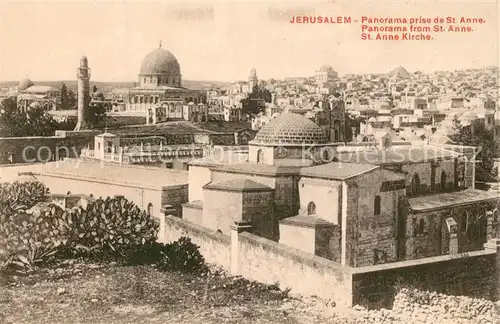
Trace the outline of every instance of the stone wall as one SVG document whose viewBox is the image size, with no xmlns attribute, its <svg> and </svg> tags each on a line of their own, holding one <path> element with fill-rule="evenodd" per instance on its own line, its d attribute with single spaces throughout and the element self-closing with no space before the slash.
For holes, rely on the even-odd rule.
<svg viewBox="0 0 500 324">
<path fill-rule="evenodd" d="M 202 225 L 203 208 L 202 204 L 187 203 L 182 206 L 182 219 L 183 219 L 194 224 L 201 225 Z"/>
<path fill-rule="evenodd" d="M 349 181 L 348 198 L 348 216 L 350 236 L 348 236 L 352 242 L 353 246 L 353 253 L 350 265 L 355 267 L 371 265 L 379 263 L 392 262 L 397 260 L 396 236 L 395 230 L 398 214 L 398 204 L 399 198 L 405 196 L 405 190 L 401 189 L 389 191 L 382 191 L 380 185 L 380 173 L 374 171 L 358 177 L 355 181 Z M 376 215 L 374 210 L 375 200 L 376 196 L 380 197 L 380 214 Z"/>
<path fill-rule="evenodd" d="M 274 217 L 273 191 L 259 191 L 257 192 L 243 192 L 242 203 L 242 216 L 243 220 L 251 220 L 252 232 L 259 236 L 274 240 L 278 236 L 274 231 L 276 221 Z"/>
<path fill-rule="evenodd" d="M 427 291 L 433 291 L 450 295 L 463 295 L 473 297 L 478 297 L 490 299 L 494 296 L 495 290 L 494 278 L 495 274 L 495 252 L 486 251 L 472 252 L 468 254 L 450 255 L 434 257 L 417 260 L 406 261 L 355 269 L 353 276 L 353 303 L 370 308 L 391 308 L 398 287 L 412 287 Z"/>
<path fill-rule="evenodd" d="M 192 241 L 200 247 L 200 251 L 208 262 L 222 266 L 234 275 L 240 275 L 248 279 L 270 284 L 279 283 L 281 289 L 291 289 L 292 293 L 317 296 L 334 301 L 339 305 L 360 305 L 370 308 L 390 308 L 398 288 L 407 287 L 451 295 L 462 295 L 489 299 L 495 297 L 496 283 L 496 251 L 491 249 L 463 254 L 448 255 L 355 268 L 345 267 L 336 262 L 242 231 L 242 226 L 236 224 L 232 227 L 230 235 L 219 233 L 202 226 L 196 225 L 174 216 L 165 216 L 162 220 L 164 225 L 161 240 L 168 242 L 176 240 L 183 236 L 190 237 Z"/>
<path fill-rule="evenodd" d="M 411 193 L 411 185 L 414 174 L 418 174 L 420 181 L 420 192 L 422 193 L 441 192 L 454 190 L 455 186 L 455 160 L 444 160 L 439 162 L 437 167 L 435 169 L 434 186 L 431 181 L 432 179 L 431 173 L 432 167 L 432 162 L 425 162 L 406 164 L 402 166 L 402 171 L 409 173 L 406 180 L 407 192 Z M 441 177 L 444 171 L 446 174 L 446 188 L 441 188 Z"/>
<path fill-rule="evenodd" d="M 85 137 L 69 138 L 52 136 L 50 137 L 14 137 L 0 138 L 0 164 L 17 163 L 49 162 L 59 160 L 66 157 L 79 157 L 82 148 L 86 146 L 90 139 Z"/>
<path fill-rule="evenodd" d="M 209 168 L 204 166 L 190 165 L 189 166 L 188 178 L 189 186 L 189 201 L 203 200 L 203 186 L 207 184 L 211 181 L 211 172 Z"/>
<path fill-rule="evenodd" d="M 211 172 L 211 179 L 213 183 L 236 179 L 250 179 L 275 189 L 274 196 L 274 208 L 275 224 L 274 233 L 279 234 L 278 221 L 286 217 L 294 216 L 298 214 L 299 206 L 298 176 L 274 176 L 251 175 L 239 173 L 232 173 L 214 169 Z M 276 241 L 280 238 L 276 237 Z"/>
<path fill-rule="evenodd" d="M 450 246 L 448 229 L 445 224 L 445 219 L 452 216 L 457 224 L 458 252 L 465 252 L 481 250 L 483 245 L 492 235 L 491 219 L 489 223 L 485 212 L 495 210 L 495 202 L 484 202 L 479 204 L 471 204 L 463 206 L 458 206 L 451 209 L 430 211 L 411 215 L 409 222 L 409 228 L 407 250 L 408 257 L 413 259 L 434 256 L 449 253 Z M 464 218 L 464 214 L 469 215 Z"/>
<path fill-rule="evenodd" d="M 334 300 L 338 305 L 351 305 L 352 297 L 350 270 L 335 262 L 289 247 L 284 246 L 270 240 L 265 239 L 249 233 L 240 233 L 238 237 L 237 256 L 238 274 L 250 279 L 269 284 L 278 283 L 282 289 L 290 288 L 293 293 L 308 295 L 314 295 Z"/>
<path fill-rule="evenodd" d="M 242 192 L 233 192 L 210 189 L 204 189 L 202 225 L 214 231 L 220 230 L 223 234 L 229 234 L 230 226 L 237 220 L 242 220 Z"/>
<path fill-rule="evenodd" d="M 340 209 L 341 205 L 340 203 L 331 203 L 334 202 L 339 202 L 341 191 L 341 182 L 337 181 L 302 177 L 299 181 L 300 208 L 302 213 L 307 213 L 309 203 L 314 203 L 317 215 L 323 219 L 334 224 L 339 224 Z"/>
<path fill-rule="evenodd" d="M 190 238 L 192 242 L 200 247 L 200 251 L 207 262 L 221 266 L 227 270 L 230 270 L 231 246 L 231 241 L 229 236 L 221 233 L 213 232 L 203 227 L 185 221 L 179 218 L 172 216 L 164 216 L 164 229 L 163 242 L 171 242 L 177 240 L 181 237 L 185 236 Z"/>
</svg>

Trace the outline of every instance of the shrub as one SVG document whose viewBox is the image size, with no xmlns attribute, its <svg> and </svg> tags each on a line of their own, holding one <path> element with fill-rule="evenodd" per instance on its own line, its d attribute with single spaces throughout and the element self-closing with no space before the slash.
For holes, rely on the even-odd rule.
<svg viewBox="0 0 500 324">
<path fill-rule="evenodd" d="M 121 254 L 131 253 L 128 251 L 142 245 L 150 245 L 156 241 L 159 226 L 152 216 L 148 215 L 145 211 L 141 211 L 135 204 L 122 197 L 108 198 L 104 199 L 99 199 L 87 205 L 86 209 L 80 208 L 73 211 L 69 220 L 72 228 L 71 244 L 71 248 L 81 254 L 86 256 L 110 258 L 118 256 Z"/>
<path fill-rule="evenodd" d="M 32 271 L 37 265 L 48 262 L 53 259 L 61 247 L 67 244 L 71 229 L 68 225 L 67 221 L 68 213 L 56 205 L 48 205 L 43 209 L 30 212 L 25 211 L 16 213 L 0 224 L 0 249 L 4 250 L 2 263 L 4 268 L 10 271 L 25 273 Z"/>
<path fill-rule="evenodd" d="M 158 262 L 158 270 L 169 270 L 187 272 L 203 272 L 207 270 L 207 266 L 204 258 L 199 251 L 199 247 L 191 242 L 190 238 L 182 237 L 179 240 L 165 245 L 160 259 Z"/>
</svg>

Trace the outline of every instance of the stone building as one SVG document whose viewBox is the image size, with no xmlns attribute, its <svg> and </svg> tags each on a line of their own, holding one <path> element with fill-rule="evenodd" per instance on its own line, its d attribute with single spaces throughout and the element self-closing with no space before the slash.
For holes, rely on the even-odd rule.
<svg viewBox="0 0 500 324">
<path fill-rule="evenodd" d="M 394 145 L 385 140 L 373 148 L 351 146 L 330 142 L 322 129 L 303 116 L 285 113 L 264 126 L 249 144 L 248 157 L 232 154 L 192 161 L 189 168 L 189 203 L 183 205 L 183 219 L 226 234 L 235 222 L 249 224 L 252 233 L 351 267 L 357 267 L 447 254 L 451 251 L 464 252 L 481 249 L 497 225 L 496 210 L 498 194 L 474 189 L 474 161 L 470 161 L 471 152 L 452 146 L 442 147 Z"/>
<path fill-rule="evenodd" d="M 144 116 L 151 110 L 159 106 L 163 107 L 165 115 L 167 119 L 183 119 L 183 105 L 192 102 L 197 105 L 200 101 L 201 92 L 182 87 L 182 78 L 180 64 L 174 55 L 167 50 L 162 48 L 160 42 L 160 46 L 145 56 L 141 64 L 138 79 L 138 86 L 128 89 L 114 89 L 112 93 L 113 97 L 113 112 L 128 114 L 134 114 Z"/>
<path fill-rule="evenodd" d="M 41 107 L 48 111 L 55 111 L 59 102 L 60 104 L 60 90 L 51 86 L 45 86 L 35 85 L 30 79 L 24 78 L 26 79 L 21 80 L 18 86 L 17 104 L 18 108 L 23 112 L 25 112 L 31 108 L 37 107 Z"/>
<path fill-rule="evenodd" d="M 315 71 L 315 80 L 316 84 L 320 85 L 324 85 L 330 83 L 338 77 L 338 73 L 335 71 L 333 69 L 330 65 L 322 65 L 319 70 Z"/>
<path fill-rule="evenodd" d="M 96 160 L 106 162 L 125 164 L 163 166 L 167 168 L 184 169 L 184 166 L 190 159 L 203 157 L 205 145 L 195 144 L 171 144 L 167 145 L 165 139 L 160 137 L 158 138 L 153 137 L 145 138 L 126 139 L 124 140 L 115 134 L 105 132 L 95 136 L 93 142 L 88 143 L 87 147 L 81 150 L 81 157 L 84 159 Z"/>
</svg>

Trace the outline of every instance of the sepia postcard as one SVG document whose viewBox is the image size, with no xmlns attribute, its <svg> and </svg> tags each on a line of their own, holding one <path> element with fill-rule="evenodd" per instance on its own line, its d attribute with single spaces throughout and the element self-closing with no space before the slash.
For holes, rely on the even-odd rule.
<svg viewBox="0 0 500 324">
<path fill-rule="evenodd" d="M 0 323 L 287 323 L 291 324 L 384 323 L 454 323 L 500 324 L 500 139 L 499 72 L 500 6 L 497 1 L 189 1 L 5 1 L 0 4 Z"/>
</svg>

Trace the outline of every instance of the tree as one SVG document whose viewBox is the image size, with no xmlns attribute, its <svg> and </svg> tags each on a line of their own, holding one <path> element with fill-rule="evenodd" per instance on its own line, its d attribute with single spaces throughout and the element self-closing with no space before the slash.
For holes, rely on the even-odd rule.
<svg viewBox="0 0 500 324">
<path fill-rule="evenodd" d="M 66 84 L 63 82 L 61 86 L 60 94 L 61 96 L 61 108 L 64 110 L 69 109 L 69 105 L 68 90 Z"/>
<path fill-rule="evenodd" d="M 83 117 L 88 128 L 92 129 L 95 128 L 102 126 L 102 124 L 105 120 L 106 116 L 106 111 L 105 107 L 103 103 L 93 103 L 88 105 L 84 111 Z"/>
<path fill-rule="evenodd" d="M 72 90 L 68 89 L 65 83 L 63 82 L 61 86 L 61 103 L 60 105 L 62 110 L 68 110 L 75 109 L 77 100 L 76 101 L 76 96 L 74 92 Z"/>
<path fill-rule="evenodd" d="M 77 101 L 76 95 L 70 88 L 68 91 L 68 109 L 76 109 Z"/>
<path fill-rule="evenodd" d="M 15 98 L 10 97 L 5 99 L 1 102 L 0 113 L 0 135 L 3 137 L 13 137 L 24 136 L 26 121 L 27 117 L 25 116 L 27 115 L 20 112 L 17 107 L 17 102 Z"/>
<path fill-rule="evenodd" d="M 265 107 L 264 103 L 266 102 L 271 103 L 272 98 L 271 94 L 268 89 L 259 87 L 256 85 L 246 98 L 241 100 L 242 108 L 242 112 L 252 118 L 260 113 L 264 111 Z"/>
<path fill-rule="evenodd" d="M 17 107 L 17 101 L 13 98 L 7 98 L 2 101 L 0 109 L 0 125 L 1 135 L 7 137 L 41 136 L 52 136 L 58 127 L 58 123 L 54 120 L 52 116 L 45 111 L 42 107 L 35 107 L 31 108 L 26 112 L 21 112 Z"/>
<path fill-rule="evenodd" d="M 496 171 L 494 167 L 494 163 L 496 142 L 493 131 L 486 129 L 483 121 L 477 120 L 472 121 L 470 125 L 463 125 L 457 115 L 453 120 L 453 124 L 454 134 L 450 137 L 454 142 L 460 145 L 478 147 L 479 151 L 475 157 L 476 165 L 476 179 L 486 181 L 496 176 Z"/>
</svg>

